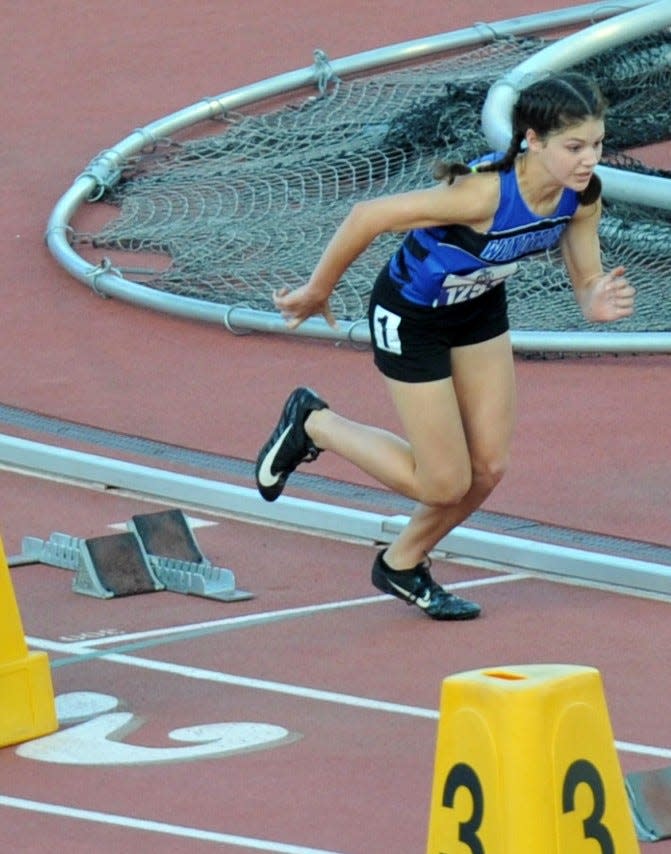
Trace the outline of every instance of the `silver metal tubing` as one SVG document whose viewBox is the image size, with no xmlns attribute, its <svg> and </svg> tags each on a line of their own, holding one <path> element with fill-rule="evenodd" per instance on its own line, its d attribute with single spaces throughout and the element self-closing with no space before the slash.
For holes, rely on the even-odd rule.
<svg viewBox="0 0 671 854">
<path fill-rule="evenodd" d="M 47 223 L 45 239 L 49 251 L 66 271 L 104 296 L 115 297 L 140 306 L 200 321 L 215 323 L 241 331 L 246 329 L 367 344 L 370 340 L 365 324 L 343 325 L 335 331 L 320 319 L 313 318 L 291 333 L 278 315 L 159 292 L 123 277 L 113 271 L 97 268 L 75 252 L 68 239 L 72 229 L 69 223 L 77 210 L 115 180 L 127 158 L 139 153 L 152 142 L 203 121 L 223 115 L 228 110 L 319 83 L 319 67 L 312 65 L 202 100 L 137 130 L 96 157 L 57 202 Z M 330 61 L 333 74 L 341 76 L 455 49 L 488 42 L 498 38 L 570 26 L 611 17 L 619 13 L 632 14 L 634 10 L 665 6 L 669 16 L 669 0 L 651 4 L 648 0 L 618 0 L 614 2 L 597 2 L 474 26 L 448 33 L 393 45 Z M 514 333 L 513 346 L 545 351 L 548 341 L 558 350 L 573 350 L 571 341 L 579 339 L 586 350 L 611 351 L 654 351 L 671 352 L 671 333 L 639 333 L 622 338 L 610 334 L 538 333 L 532 344 L 527 344 L 532 333 Z M 492 122 L 498 127 L 506 109 L 496 95 Z M 509 98 L 509 85 L 501 83 L 502 97 Z M 618 178 L 608 178 L 615 193 Z M 650 15 L 646 15 L 645 28 L 649 26 Z"/>
<path fill-rule="evenodd" d="M 489 142 L 497 150 L 506 150 L 511 137 L 511 121 L 512 109 L 518 93 L 534 76 L 546 71 L 558 71 L 577 64 L 600 53 L 662 29 L 671 24 L 671 3 L 667 0 L 658 0 L 594 25 L 553 43 L 512 69 L 491 87 L 482 110 L 482 123 L 483 131 Z M 599 166 L 596 171 L 602 181 L 604 198 L 638 203 L 671 210 L 671 183 L 668 179 Z"/>
<path fill-rule="evenodd" d="M 348 537 L 372 543 L 389 543 L 409 519 L 404 515 L 389 516 L 346 507 L 283 496 L 281 501 L 268 504 L 252 489 L 61 448 L 0 434 L 0 465 L 44 477 L 51 476 L 70 479 L 77 483 L 123 490 L 186 507 L 199 508 L 265 524 L 286 525 L 325 536 Z M 557 576 L 567 580 L 610 585 L 633 591 L 664 595 L 671 595 L 671 566 L 658 563 L 541 542 L 503 534 L 459 526 L 436 545 L 436 551 L 467 559 Z"/>
</svg>

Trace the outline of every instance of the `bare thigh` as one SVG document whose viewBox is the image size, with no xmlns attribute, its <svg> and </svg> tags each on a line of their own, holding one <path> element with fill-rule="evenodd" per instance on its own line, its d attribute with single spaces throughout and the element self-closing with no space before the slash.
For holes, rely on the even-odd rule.
<svg viewBox="0 0 671 854">
<path fill-rule="evenodd" d="M 413 454 L 417 481 L 421 484 L 425 503 L 449 503 L 469 488 L 473 472 L 505 466 L 514 427 L 516 404 L 514 369 L 510 336 L 506 333 L 486 342 L 452 349 L 452 378 L 423 383 L 405 383 L 390 379 L 386 380 Z"/>
<path fill-rule="evenodd" d="M 453 349 L 452 354 L 453 381 L 465 437 L 474 468 L 504 465 L 508 456 L 516 419 L 516 392 L 514 362 L 509 332 L 483 343 Z"/>
<path fill-rule="evenodd" d="M 411 450 L 413 460 L 415 480 L 418 486 L 418 499 L 424 503 L 435 504 L 453 503 L 469 487 L 471 474 L 470 454 L 461 416 L 459 402 L 452 378 L 420 383 L 408 383 L 385 378 Z"/>
</svg>

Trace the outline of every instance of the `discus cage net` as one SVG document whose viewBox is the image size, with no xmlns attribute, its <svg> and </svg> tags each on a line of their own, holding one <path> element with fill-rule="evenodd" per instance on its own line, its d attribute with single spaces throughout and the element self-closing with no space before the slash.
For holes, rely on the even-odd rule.
<svg viewBox="0 0 671 854">
<path fill-rule="evenodd" d="M 259 313 L 274 312 L 272 290 L 304 284 L 337 225 L 357 200 L 430 185 L 435 159 L 469 159 L 489 151 L 479 120 L 487 91 L 498 78 L 553 41 L 543 37 L 503 37 L 472 49 L 453 51 L 432 60 L 342 79 L 334 75 L 318 89 L 260 102 L 224 114 L 214 124 L 155 142 L 124 162 L 116 177 L 89 199 L 113 212 L 100 227 L 70 226 L 69 242 L 81 255 L 96 258 L 97 270 L 106 270 L 162 292 L 228 306 L 243 306 Z M 671 31 L 667 28 L 573 66 L 597 78 L 609 102 L 604 165 L 671 179 L 671 171 L 646 163 L 646 147 L 671 138 Z M 637 290 L 636 315 L 617 324 L 619 331 L 671 331 L 671 302 L 667 291 L 671 277 L 671 210 L 605 200 L 600 233 L 605 269 L 623 264 Z M 605 327 L 585 323 L 574 300 L 557 250 L 524 261 L 508 286 L 512 330 L 601 331 Z M 380 267 L 399 244 L 399 234 L 381 235 L 343 276 L 330 301 L 337 319 L 351 323 L 364 322 L 369 292 Z"/>
</svg>

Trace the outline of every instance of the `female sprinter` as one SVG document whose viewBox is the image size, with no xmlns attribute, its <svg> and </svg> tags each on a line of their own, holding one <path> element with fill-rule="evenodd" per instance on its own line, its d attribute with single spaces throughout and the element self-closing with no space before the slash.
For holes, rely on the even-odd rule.
<svg viewBox="0 0 671 854">
<path fill-rule="evenodd" d="M 377 277 L 370 300 L 369 321 L 375 363 L 384 377 L 406 437 L 352 421 L 335 412 L 309 388 L 297 388 L 287 400 L 277 426 L 259 454 L 256 466 L 257 487 L 266 501 L 276 500 L 294 468 L 326 449 L 341 455 L 388 487 L 418 502 L 405 529 L 373 563 L 372 582 L 376 587 L 422 609 L 430 617 L 441 621 L 477 618 L 480 606 L 445 591 L 431 576 L 427 556 L 441 538 L 470 515 L 489 496 L 506 469 L 515 416 L 515 381 L 504 284 L 520 258 L 559 245 L 578 304 L 588 322 L 616 321 L 633 313 L 634 292 L 620 267 L 603 272 L 598 235 L 601 208 L 600 183 L 594 171 L 603 150 L 605 101 L 595 83 L 578 74 L 566 71 L 539 79 L 520 92 L 513 113 L 513 135 L 508 151 L 489 155 L 471 164 L 439 163 L 434 187 L 357 202 L 333 236 L 307 283 L 293 291 L 281 290 L 274 295 L 275 304 L 291 329 L 309 317 L 320 314 L 335 325 L 328 298 L 349 265 L 383 232 L 406 232 L 404 240 Z"/>
</svg>

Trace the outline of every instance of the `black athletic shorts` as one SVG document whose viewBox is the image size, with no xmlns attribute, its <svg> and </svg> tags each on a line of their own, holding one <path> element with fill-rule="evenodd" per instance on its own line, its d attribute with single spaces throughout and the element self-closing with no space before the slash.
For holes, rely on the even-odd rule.
<svg viewBox="0 0 671 854">
<path fill-rule="evenodd" d="M 370 301 L 368 318 L 375 363 L 384 375 L 392 379 L 411 383 L 439 380 L 451 376 L 451 348 L 480 343 L 498 336 L 509 329 L 505 284 L 498 285 L 478 297 L 457 304 L 435 307 L 427 307 L 410 302 L 400 294 L 398 285 L 390 278 L 387 264 L 376 279 Z"/>
</svg>

